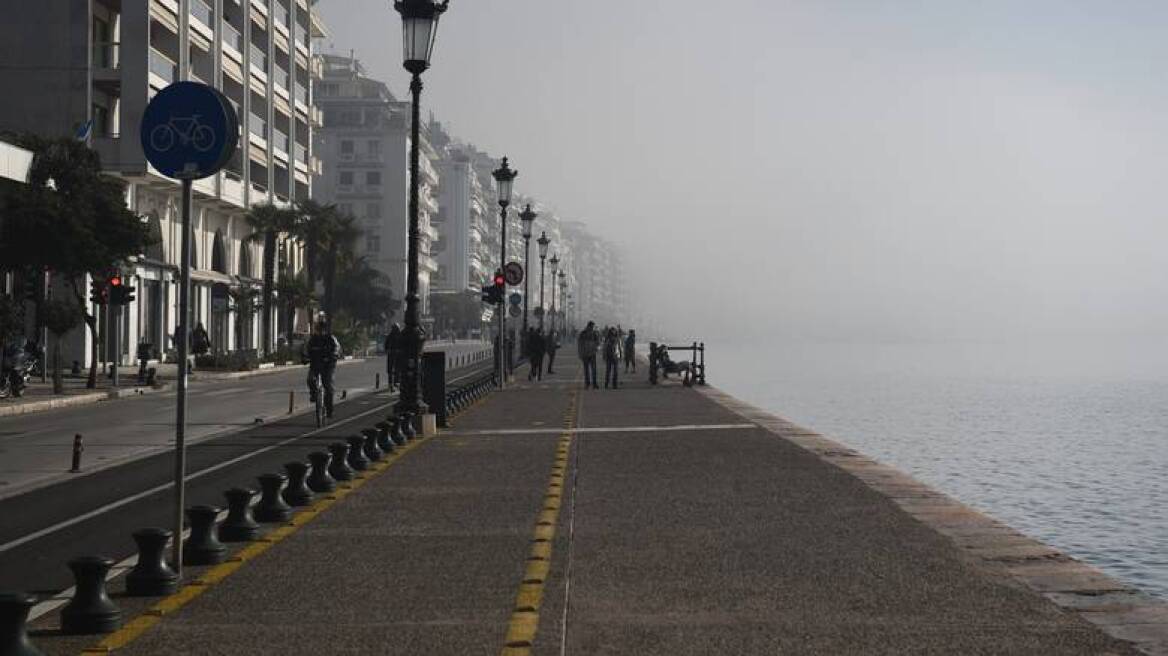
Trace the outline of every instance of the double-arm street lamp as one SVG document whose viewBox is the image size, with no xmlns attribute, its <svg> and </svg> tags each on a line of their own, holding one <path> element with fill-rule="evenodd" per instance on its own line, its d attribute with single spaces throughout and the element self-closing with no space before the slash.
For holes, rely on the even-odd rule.
<svg viewBox="0 0 1168 656">
<path fill-rule="evenodd" d="M 550 326 L 550 331 L 555 331 L 556 325 L 555 321 L 556 305 L 557 275 L 559 262 L 558 254 L 553 254 L 549 261 L 551 265 L 553 282 L 552 283 L 551 323 Z"/>
<path fill-rule="evenodd" d="M 544 324 L 544 316 L 546 312 L 546 308 L 544 298 L 544 276 L 545 264 L 548 248 L 551 240 L 546 236 L 546 232 L 541 232 L 541 236 L 537 241 L 540 260 L 540 304 L 539 327 L 541 333 L 543 332 Z"/>
<path fill-rule="evenodd" d="M 408 246 L 408 269 L 402 351 L 407 355 L 400 397 L 396 407 L 398 414 L 406 413 L 418 416 L 428 411 L 420 396 L 420 361 L 425 337 L 419 320 L 419 245 L 420 241 L 419 216 L 419 162 L 421 74 L 429 68 L 439 19 L 449 6 L 449 0 L 438 2 L 431 0 L 396 0 L 393 7 L 401 14 L 403 29 L 403 66 L 412 76 L 410 87 L 412 98 Z"/>
<path fill-rule="evenodd" d="M 504 272 L 507 263 L 506 254 L 507 208 L 510 202 L 514 178 L 518 176 L 518 171 L 510 169 L 507 157 L 503 157 L 501 167 L 491 173 L 497 184 L 498 200 L 500 207 L 501 229 L 500 252 L 500 264 L 499 271 Z M 507 367 L 506 328 L 505 303 L 497 308 L 499 315 L 499 345 L 498 349 L 500 370 L 499 375 L 499 386 L 501 390 L 505 385 Z"/>
<path fill-rule="evenodd" d="M 529 288 L 528 281 L 530 277 L 530 239 L 532 235 L 533 223 L 537 216 L 536 212 L 532 211 L 531 205 L 527 204 L 524 210 L 519 214 L 524 242 L 524 268 L 526 269 L 524 277 L 523 312 L 523 338 L 524 344 L 526 344 L 528 325 L 528 290 Z"/>
</svg>

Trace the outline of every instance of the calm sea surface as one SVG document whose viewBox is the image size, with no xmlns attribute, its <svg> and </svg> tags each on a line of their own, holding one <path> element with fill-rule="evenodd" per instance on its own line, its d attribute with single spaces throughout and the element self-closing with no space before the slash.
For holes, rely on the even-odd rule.
<svg viewBox="0 0 1168 656">
<path fill-rule="evenodd" d="M 1148 592 L 1168 599 L 1168 355 L 1168 349 L 1084 349 L 1046 344 L 1017 346 L 907 346 L 809 345 L 796 346 L 709 344 L 709 382 L 742 399 L 815 430 L 913 476 L 917 479 Z"/>
</svg>

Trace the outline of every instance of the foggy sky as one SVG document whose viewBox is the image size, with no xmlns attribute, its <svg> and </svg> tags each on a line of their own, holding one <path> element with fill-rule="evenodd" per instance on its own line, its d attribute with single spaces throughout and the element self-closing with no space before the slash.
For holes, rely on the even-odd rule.
<svg viewBox="0 0 1168 656">
<path fill-rule="evenodd" d="M 631 285 L 649 313 L 675 334 L 721 337 L 772 335 L 819 340 L 919 341 L 1150 337 L 1168 330 L 1166 135 L 1168 45 L 1161 34 L 1168 15 L 1164 2 L 950 2 L 722 0 L 454 0 L 442 23 L 422 102 L 455 134 L 497 155 L 509 155 L 521 173 L 517 186 L 624 246 L 633 261 Z M 319 4 L 337 54 L 351 50 L 402 98 L 407 80 L 400 62 L 400 22 L 389 0 L 322 0 Z"/>
</svg>

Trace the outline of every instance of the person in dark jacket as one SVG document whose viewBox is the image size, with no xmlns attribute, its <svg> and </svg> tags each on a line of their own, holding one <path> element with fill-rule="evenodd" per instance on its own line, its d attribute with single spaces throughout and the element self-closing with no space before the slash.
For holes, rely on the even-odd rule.
<svg viewBox="0 0 1168 656">
<path fill-rule="evenodd" d="M 401 369 L 400 365 L 402 333 L 400 326 L 395 322 L 391 328 L 385 339 L 384 346 L 386 354 L 387 385 L 391 391 L 398 386 Z"/>
<path fill-rule="evenodd" d="M 339 342 L 331 332 L 327 320 L 322 317 L 316 320 L 312 336 L 305 342 L 302 352 L 302 360 L 310 366 L 307 381 L 311 399 L 315 403 L 317 393 L 323 392 L 325 410 L 328 417 L 332 418 L 334 391 L 333 379 L 336 365 L 341 356 L 341 348 Z M 318 390 L 316 380 L 319 373 L 323 390 Z"/>
<path fill-rule="evenodd" d="M 554 373 L 553 369 L 553 365 L 556 353 L 559 347 L 558 342 L 559 338 L 558 334 L 554 329 L 547 334 L 545 341 L 545 348 L 548 364 L 547 369 L 547 373 L 550 374 Z"/>
<path fill-rule="evenodd" d="M 578 355 L 582 362 L 584 373 L 585 389 L 590 386 L 594 389 L 599 389 L 596 367 L 596 355 L 600 341 L 600 337 L 593 321 L 589 321 L 585 329 L 578 334 L 577 341 Z"/>
<path fill-rule="evenodd" d="M 630 329 L 628 334 L 624 341 L 623 357 L 624 357 L 624 367 L 626 374 L 631 369 L 635 373 L 635 330 Z"/>
<path fill-rule="evenodd" d="M 529 376 L 529 380 L 535 379 L 542 380 L 543 360 L 546 348 L 545 337 L 539 330 L 533 328 L 529 330 L 528 339 L 528 348 L 530 359 Z"/>
<path fill-rule="evenodd" d="M 606 378 L 605 389 L 609 388 L 611 381 L 611 387 L 614 389 L 618 388 L 618 380 L 619 364 L 621 360 L 621 343 L 620 336 L 616 328 L 610 327 L 606 332 L 604 339 L 603 351 L 606 368 Z"/>
</svg>

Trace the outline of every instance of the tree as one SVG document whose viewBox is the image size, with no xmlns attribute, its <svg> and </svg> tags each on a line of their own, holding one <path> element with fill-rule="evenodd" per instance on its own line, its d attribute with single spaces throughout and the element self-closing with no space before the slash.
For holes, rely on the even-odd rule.
<svg viewBox="0 0 1168 656">
<path fill-rule="evenodd" d="M 322 266 L 324 294 L 322 306 L 330 318 L 335 310 L 335 293 L 338 270 L 351 266 L 355 262 L 354 243 L 363 232 L 356 226 L 356 220 L 353 216 L 337 213 L 333 218 L 325 237 L 324 261 Z"/>
<path fill-rule="evenodd" d="M 261 337 L 263 345 L 263 353 L 267 352 L 272 341 L 272 319 L 273 295 L 275 288 L 276 258 L 277 241 L 279 234 L 292 232 L 296 226 L 298 216 L 296 210 L 280 208 L 272 204 L 265 204 L 252 207 L 245 217 L 253 232 L 249 239 L 263 244 L 262 300 Z"/>
<path fill-rule="evenodd" d="M 282 275 L 277 283 L 276 290 L 282 307 L 286 314 L 288 331 L 286 337 L 287 341 L 291 343 L 295 330 L 295 313 L 298 308 L 309 308 L 315 300 L 315 296 L 308 284 L 305 274 L 295 276 L 289 275 Z"/>
<path fill-rule="evenodd" d="M 293 232 L 296 238 L 305 247 L 305 257 L 306 281 L 310 290 L 316 291 L 316 283 L 320 280 L 321 253 L 326 249 L 337 218 L 337 210 L 335 205 L 322 203 L 309 199 L 297 203 L 298 219 Z"/>
<path fill-rule="evenodd" d="M 84 144 L 72 138 L 49 139 L 28 135 L 16 139 L 19 144 L 35 153 L 28 184 L 10 189 L 5 198 L 6 214 L 0 235 L 0 261 L 10 268 L 25 266 L 46 269 L 63 278 L 71 288 L 73 299 L 89 329 L 91 337 L 91 359 L 88 387 L 96 387 L 97 345 L 97 317 L 89 312 L 85 296 L 85 275 L 97 274 L 144 251 L 152 239 L 147 224 L 126 207 L 124 182 L 102 174 L 99 156 Z"/>
<path fill-rule="evenodd" d="M 354 321 L 371 328 L 388 322 L 402 303 L 394 299 L 390 277 L 381 272 L 372 268 L 364 258 L 355 258 L 340 269 L 337 279 L 335 303 L 336 311 L 348 313 Z"/>
<path fill-rule="evenodd" d="M 228 295 L 232 302 L 232 311 L 236 312 L 235 331 L 235 343 L 237 349 L 242 349 L 240 345 L 244 343 L 243 335 L 246 327 L 254 316 L 257 308 L 256 299 L 262 293 L 253 287 L 246 285 L 228 289 Z"/>
<path fill-rule="evenodd" d="M 59 299 L 50 299 L 42 303 L 38 315 L 40 322 L 54 338 L 53 347 L 53 394 L 60 394 L 64 393 L 60 364 L 60 345 L 62 337 L 81 323 L 83 311 L 75 302 Z"/>
</svg>

